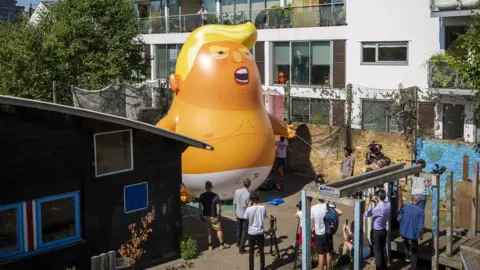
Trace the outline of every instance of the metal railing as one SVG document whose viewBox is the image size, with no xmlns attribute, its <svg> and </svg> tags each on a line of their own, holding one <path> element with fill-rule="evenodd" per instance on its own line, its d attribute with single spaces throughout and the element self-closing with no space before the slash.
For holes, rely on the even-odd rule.
<svg viewBox="0 0 480 270">
<path fill-rule="evenodd" d="M 431 88 L 448 89 L 470 89 L 471 87 L 467 77 L 464 75 L 459 74 L 453 71 L 453 69 L 445 62 L 429 62 L 429 75 L 428 73 L 429 81 L 429 85 Z"/>
<path fill-rule="evenodd" d="M 478 8 L 478 5 L 476 0 L 430 0 L 430 5 L 432 13 L 433 12 L 443 11 L 462 10 L 470 10 Z"/>
<path fill-rule="evenodd" d="M 346 14 L 345 3 L 333 3 L 307 6 L 301 6 L 285 8 L 280 7 L 267 9 L 238 11 L 201 14 L 193 14 L 175 15 L 144 18 L 139 18 L 139 26 L 141 34 L 174 33 L 178 33 L 191 32 L 201 26 L 208 24 L 235 25 L 251 22 L 259 29 L 295 28 L 306 27 L 321 27 L 346 25 Z"/>
</svg>

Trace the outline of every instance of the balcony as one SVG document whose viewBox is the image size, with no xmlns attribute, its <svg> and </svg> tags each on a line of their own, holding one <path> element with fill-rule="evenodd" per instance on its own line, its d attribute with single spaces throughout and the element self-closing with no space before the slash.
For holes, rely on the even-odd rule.
<svg viewBox="0 0 480 270">
<path fill-rule="evenodd" d="M 204 14 L 190 14 L 166 16 L 139 18 L 139 26 L 141 34 L 185 33 L 191 32 L 203 25 L 208 24 L 235 25 L 251 22 L 259 29 L 295 28 L 308 27 L 322 27 L 346 25 L 346 16 L 345 3 L 331 3 L 318 5 L 287 7 L 288 8 L 275 7 L 267 9 L 239 11 L 235 12 L 216 12 Z"/>
<path fill-rule="evenodd" d="M 461 89 L 459 90 L 471 89 L 469 82 L 467 77 L 457 73 L 453 71 L 453 70 L 446 62 L 442 61 L 429 61 L 429 87 L 439 89 Z"/>
<path fill-rule="evenodd" d="M 431 0 L 431 5 L 430 3 L 432 13 L 432 17 L 449 17 L 468 16 L 472 14 L 472 11 L 478 11 L 478 7 L 477 0 Z"/>
</svg>

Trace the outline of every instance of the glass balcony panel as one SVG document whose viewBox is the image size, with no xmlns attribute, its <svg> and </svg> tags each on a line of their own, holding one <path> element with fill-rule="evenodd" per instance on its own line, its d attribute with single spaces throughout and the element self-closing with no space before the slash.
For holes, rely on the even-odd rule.
<svg viewBox="0 0 480 270">
<path fill-rule="evenodd" d="M 445 89 L 471 89 L 471 86 L 468 80 L 467 76 L 455 73 L 449 65 L 445 62 L 429 62 L 429 81 L 430 87 L 434 88 Z"/>
<path fill-rule="evenodd" d="M 139 18 L 139 26 L 141 34 L 166 33 L 180 33 L 191 32 L 203 25 L 208 24 L 237 25 L 250 21 L 259 29 L 311 27 L 330 26 L 345 25 L 345 3 L 337 0 L 330 4 L 326 4 L 306 6 L 300 6 L 285 8 L 277 6 L 268 9 L 269 1 L 251 0 L 249 9 L 240 2 L 229 5 L 229 0 L 225 0 L 222 6 L 223 12 L 219 13 L 209 11 L 205 14 L 180 14 L 181 9 L 170 1 L 169 8 L 169 17 L 157 16 L 163 14 L 160 12 L 154 12 L 154 16 Z M 153 10 L 158 10 L 163 6 L 159 5 Z M 231 9 L 235 8 L 235 11 L 228 11 Z M 243 7 L 245 10 L 238 10 Z"/>
</svg>

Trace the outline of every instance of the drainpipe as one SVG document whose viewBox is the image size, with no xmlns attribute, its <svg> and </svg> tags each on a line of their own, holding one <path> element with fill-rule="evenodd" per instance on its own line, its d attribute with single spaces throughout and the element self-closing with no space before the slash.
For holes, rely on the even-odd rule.
<svg viewBox="0 0 480 270">
<path fill-rule="evenodd" d="M 287 0 L 280 0 L 280 5 L 283 9 L 284 8 L 287 6 L 286 1 Z"/>
</svg>

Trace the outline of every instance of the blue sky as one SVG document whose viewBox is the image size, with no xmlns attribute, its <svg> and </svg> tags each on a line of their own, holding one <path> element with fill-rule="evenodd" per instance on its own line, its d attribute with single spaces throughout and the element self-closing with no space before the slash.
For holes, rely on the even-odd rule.
<svg viewBox="0 0 480 270">
<path fill-rule="evenodd" d="M 25 6 L 26 10 L 28 8 L 30 3 L 32 3 L 34 7 L 35 5 L 36 7 L 36 3 L 37 4 L 39 0 L 17 0 L 17 5 L 20 6 Z"/>
</svg>

